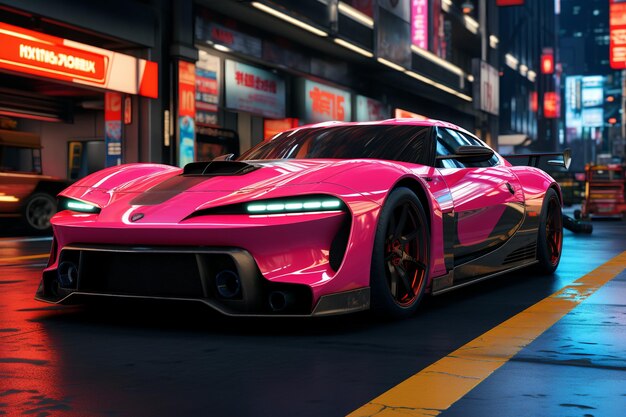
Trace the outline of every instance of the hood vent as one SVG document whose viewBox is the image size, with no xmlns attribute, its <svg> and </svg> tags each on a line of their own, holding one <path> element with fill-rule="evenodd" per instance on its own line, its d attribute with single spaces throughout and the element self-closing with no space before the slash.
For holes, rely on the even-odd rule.
<svg viewBox="0 0 626 417">
<path fill-rule="evenodd" d="M 230 176 L 243 175 L 260 168 L 260 166 L 238 161 L 213 161 L 209 162 L 195 162 L 185 165 L 183 171 L 183 176 Z"/>
</svg>

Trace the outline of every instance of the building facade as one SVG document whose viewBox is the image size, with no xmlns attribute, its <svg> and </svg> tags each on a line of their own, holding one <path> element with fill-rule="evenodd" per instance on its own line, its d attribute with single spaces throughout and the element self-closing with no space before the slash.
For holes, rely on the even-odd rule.
<svg viewBox="0 0 626 417">
<path fill-rule="evenodd" d="M 513 150 L 514 145 L 536 150 L 547 151 L 557 150 L 559 143 L 558 137 L 560 114 L 559 84 L 560 78 L 558 35 L 558 1 L 532 0 L 504 2 L 511 5 L 499 6 L 499 17 L 501 30 L 500 43 L 501 104 L 500 127 L 501 147 L 506 143 L 508 150 Z"/>
<path fill-rule="evenodd" d="M 623 106 L 623 72 L 610 67 L 610 1 L 596 0 L 562 0 L 560 34 L 561 56 L 563 68 L 564 126 L 564 143 L 581 156 L 574 167 L 578 170 L 582 170 L 586 162 L 602 162 L 611 161 L 615 156 L 615 163 L 624 157 Z"/>
<path fill-rule="evenodd" d="M 0 129 L 7 144 L 24 132 L 40 137 L 44 173 L 74 180 L 105 166 L 131 162 L 160 162 L 181 165 L 196 159 L 208 159 L 224 153 L 239 154 L 283 129 L 329 120 L 364 121 L 406 116 L 445 119 L 476 133 L 492 145 L 497 145 L 500 104 L 499 75 L 498 11 L 493 0 L 313 0 L 235 1 L 111 0 L 107 2 L 0 0 L 1 32 L 13 45 L 0 65 Z"/>
<path fill-rule="evenodd" d="M 41 165 L 44 174 L 74 180 L 102 167 L 133 161 L 162 160 L 161 142 L 153 140 L 162 130 L 162 109 L 167 98 L 163 77 L 168 64 L 163 53 L 165 26 L 161 4 L 129 1 L 87 2 L 65 0 L 61 1 L 0 1 L 0 30 L 2 59 L 0 65 L 0 137 L 5 149 L 20 145 L 20 133 L 29 134 L 41 147 Z M 5 152 L 7 159 L 12 154 Z"/>
</svg>

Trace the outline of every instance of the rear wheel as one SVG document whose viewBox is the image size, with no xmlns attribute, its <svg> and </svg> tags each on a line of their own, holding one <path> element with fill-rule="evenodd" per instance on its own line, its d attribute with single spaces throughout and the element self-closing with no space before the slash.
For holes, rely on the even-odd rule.
<svg viewBox="0 0 626 417">
<path fill-rule="evenodd" d="M 424 292 L 428 276 L 429 253 L 429 227 L 426 215 L 421 203 L 417 197 L 411 190 L 402 187 L 392 191 L 383 208 L 379 220 L 373 250 L 370 282 L 371 288 L 371 305 L 374 312 L 388 318 L 404 318 L 414 313 Z"/>
<path fill-rule="evenodd" d="M 556 269 L 560 261 L 562 249 L 563 231 L 563 221 L 560 201 L 556 192 L 552 189 L 548 189 L 545 195 L 541 215 L 541 219 L 538 233 L 537 250 L 538 263 L 537 267 L 537 271 L 544 274 L 552 274 Z"/>
<path fill-rule="evenodd" d="M 55 199 L 50 194 L 39 192 L 31 195 L 27 200 L 24 206 L 23 216 L 27 227 L 34 232 L 45 232 L 49 231 L 51 226 L 50 221 L 51 217 L 55 214 L 57 208 Z"/>
</svg>

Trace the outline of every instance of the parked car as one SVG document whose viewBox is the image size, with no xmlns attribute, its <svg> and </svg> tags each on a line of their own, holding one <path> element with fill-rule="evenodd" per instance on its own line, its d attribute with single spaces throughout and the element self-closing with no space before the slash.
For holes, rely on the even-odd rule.
<svg viewBox="0 0 626 417">
<path fill-rule="evenodd" d="M 33 233 L 51 232 L 50 220 L 57 210 L 56 194 L 69 185 L 68 181 L 48 176 L 42 175 L 41 164 L 41 151 L 39 137 L 30 133 L 0 130 L 0 218 L 18 218 Z"/>
<path fill-rule="evenodd" d="M 204 304 L 226 315 L 319 316 L 372 309 L 382 316 L 399 318 L 413 314 L 425 293 L 438 294 L 523 267 L 533 266 L 537 273 L 550 274 L 558 267 L 562 248 L 562 196 L 557 182 L 542 170 L 531 166 L 513 166 L 470 132 L 449 123 L 430 120 L 396 119 L 366 123 L 325 123 L 288 130 L 250 150 L 232 162 L 226 156 L 210 162 L 193 162 L 181 168 L 157 164 L 130 164 L 108 168 L 81 179 L 60 194 L 60 211 L 53 217 L 54 239 L 50 260 L 36 294 L 38 300 L 65 305 L 103 297 L 169 299 Z"/>
</svg>

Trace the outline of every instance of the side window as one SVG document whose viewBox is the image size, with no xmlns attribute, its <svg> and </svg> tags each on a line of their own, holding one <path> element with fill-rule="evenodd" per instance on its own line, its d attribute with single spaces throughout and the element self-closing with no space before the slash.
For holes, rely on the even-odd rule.
<svg viewBox="0 0 626 417">
<path fill-rule="evenodd" d="M 485 144 L 472 136 L 450 129 L 438 129 L 436 155 L 448 155 L 455 154 L 459 146 L 485 146 Z M 483 162 L 462 162 L 454 159 L 440 160 L 437 163 L 437 167 L 448 168 L 483 167 L 494 166 L 500 162 L 495 154 L 490 160 Z"/>
<path fill-rule="evenodd" d="M 458 147 L 466 143 L 460 143 L 457 141 L 461 138 L 457 135 L 453 135 L 451 130 L 438 128 L 437 132 L 436 155 L 438 156 L 455 154 Z M 465 168 L 466 165 L 455 159 L 445 159 L 443 160 L 438 160 L 436 166 L 442 168 Z"/>
</svg>

